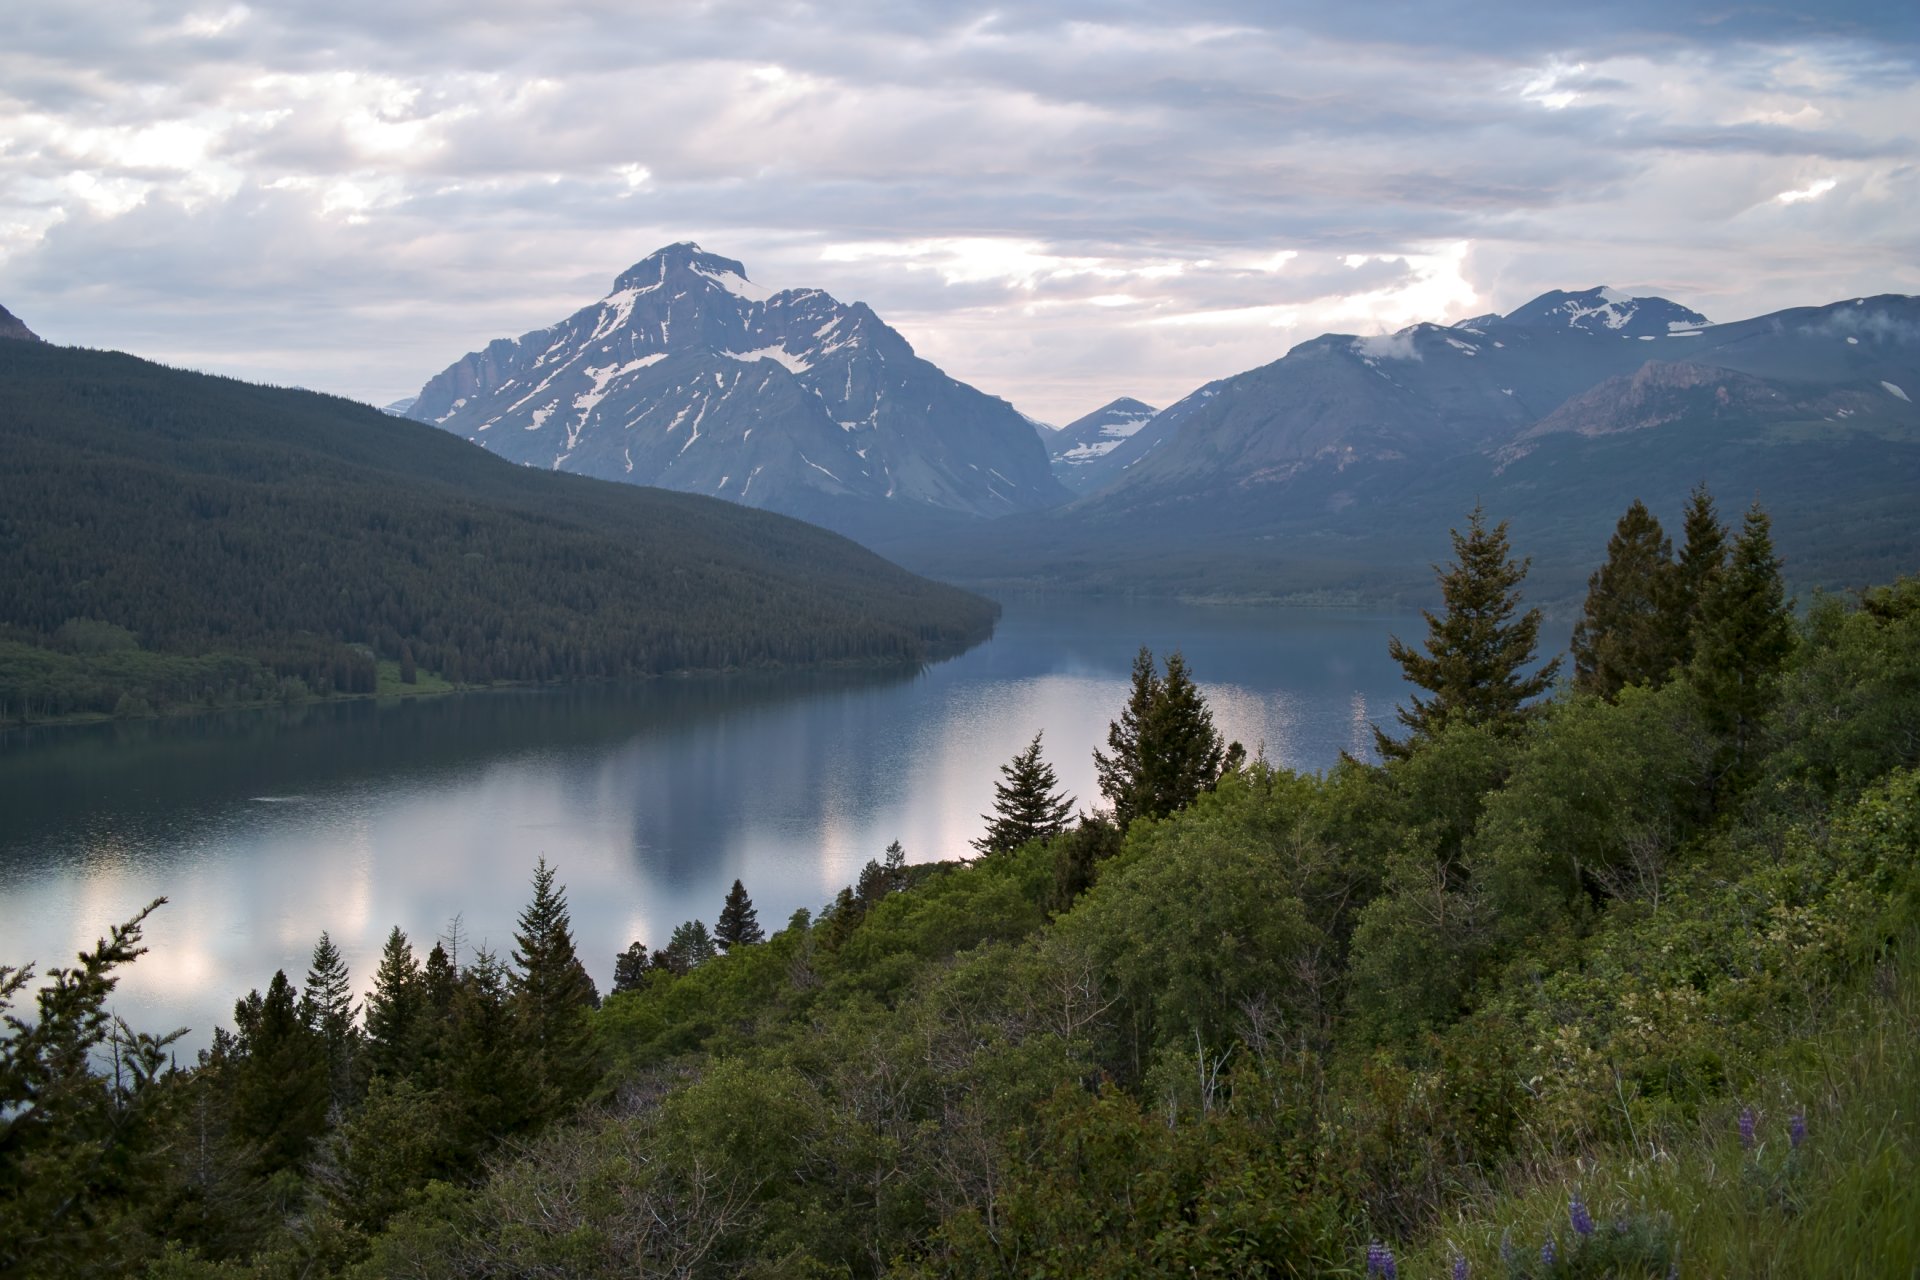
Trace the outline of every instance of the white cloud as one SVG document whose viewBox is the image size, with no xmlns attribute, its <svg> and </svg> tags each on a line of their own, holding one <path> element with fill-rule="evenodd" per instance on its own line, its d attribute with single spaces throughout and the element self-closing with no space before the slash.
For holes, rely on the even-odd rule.
<svg viewBox="0 0 1920 1280">
<path fill-rule="evenodd" d="M 1838 184 L 1836 179 L 1830 177 L 1817 180 L 1802 188 L 1780 192 L 1773 198 L 1779 203 L 1786 205 L 1816 200 L 1833 190 Z"/>
</svg>

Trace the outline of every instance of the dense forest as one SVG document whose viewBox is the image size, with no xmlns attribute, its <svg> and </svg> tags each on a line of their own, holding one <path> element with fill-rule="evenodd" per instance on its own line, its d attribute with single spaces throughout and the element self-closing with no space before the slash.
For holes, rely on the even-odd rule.
<svg viewBox="0 0 1920 1280">
<path fill-rule="evenodd" d="M 832 533 L 725 502 L 518 468 L 434 429 L 335 398 L 169 369 L 125 355 L 10 341 L 0 344 L 0 464 L 8 483 L 0 514 L 0 722 L 83 712 L 131 714 L 317 694 L 375 692 L 381 660 L 408 685 L 426 673 L 454 683 L 629 677 L 680 671 L 841 662 L 912 662 L 987 634 L 996 614 L 990 601 L 911 575 Z"/>
<path fill-rule="evenodd" d="M 1348 758 L 1319 777 L 1282 771 L 1223 742 L 1184 662 L 1142 653 L 1097 763 L 1103 806 L 1072 820 L 1038 738 L 1006 766 L 972 860 L 913 866 L 896 847 L 822 910 L 764 930 L 739 884 L 718 915 L 622 955 L 617 990 L 602 999 L 578 963 L 557 870 L 540 863 L 508 957 L 392 935 L 364 1002 L 324 935 L 301 984 L 274 973 L 193 1068 L 172 1069 L 164 1041 L 104 1018 L 114 972 L 140 954 L 138 919 L 41 988 L 37 1017 L 10 1019 L 0 1076 L 0 1269 L 19 1276 L 1430 1276 L 1910 1275 L 1920 1256 L 1920 578 L 1793 610 L 1760 508 L 1730 529 L 1697 491 L 1675 543 L 1638 504 L 1622 518 L 1562 668 L 1543 664 L 1506 528 L 1473 514 L 1440 578 L 1445 602 L 1393 650 L 1419 687 L 1377 765 Z"/>
</svg>

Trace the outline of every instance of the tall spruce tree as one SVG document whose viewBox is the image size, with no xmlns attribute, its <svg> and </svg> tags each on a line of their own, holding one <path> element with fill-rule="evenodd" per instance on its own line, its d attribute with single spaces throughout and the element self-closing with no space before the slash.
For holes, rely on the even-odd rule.
<svg viewBox="0 0 1920 1280">
<path fill-rule="evenodd" d="M 1032 840 L 1050 838 L 1067 829 L 1075 800 L 1060 790 L 1056 770 L 1040 757 L 1043 731 L 1037 732 L 1026 748 L 1000 767 L 1004 779 L 995 784 L 994 814 L 981 816 L 989 824 L 985 833 L 970 843 L 983 855 L 1011 851 Z"/>
<path fill-rule="evenodd" d="M 1718 517 L 1712 496 L 1703 482 L 1692 489 L 1683 519 L 1683 543 L 1672 579 L 1667 611 L 1670 636 L 1678 664 L 1685 667 L 1693 658 L 1697 633 L 1706 601 L 1725 566 L 1727 530 Z"/>
<path fill-rule="evenodd" d="M 1674 601 L 1677 591 L 1671 543 L 1656 519 L 1637 498 L 1622 516 L 1609 543 L 1607 561 L 1591 575 L 1583 614 L 1573 630 L 1571 649 L 1575 670 L 1574 687 L 1611 700 L 1628 685 L 1656 685 L 1668 679 L 1681 658 L 1675 644 Z"/>
<path fill-rule="evenodd" d="M 1156 674 L 1151 651 L 1143 646 L 1135 660 L 1129 699 L 1119 718 L 1110 724 L 1108 739 L 1111 755 L 1095 751 L 1095 766 L 1102 793 L 1113 806 L 1114 819 L 1123 826 L 1140 817 L 1161 817 L 1191 803 L 1202 792 L 1214 787 L 1225 772 L 1238 768 L 1245 754 L 1239 743 L 1226 744 L 1215 727 L 1206 700 L 1189 676 L 1183 656 L 1177 651 L 1166 660 L 1164 675 Z"/>
<path fill-rule="evenodd" d="M 1112 806 L 1115 819 L 1123 828 L 1139 814 L 1141 759 L 1141 732 L 1159 692 L 1159 680 L 1151 650 L 1143 644 L 1133 662 L 1129 698 L 1116 719 L 1110 723 L 1107 738 L 1110 754 L 1094 751 L 1096 775 L 1101 792 Z"/>
<path fill-rule="evenodd" d="M 283 971 L 276 971 L 264 997 L 257 990 L 236 1004 L 237 1054 L 228 1065 L 232 1130 L 251 1153 L 250 1168 L 260 1178 L 298 1166 L 325 1130 L 329 1096 L 327 1063 L 321 1038 L 300 1019 L 298 995 Z"/>
<path fill-rule="evenodd" d="M 365 1037 L 355 1022 L 357 1011 L 346 961 L 324 930 L 315 946 L 300 1003 L 300 1018 L 322 1045 L 326 1063 L 330 1106 L 340 1114 L 358 1098 Z"/>
<path fill-rule="evenodd" d="M 626 949 L 616 954 L 612 994 L 618 994 L 643 987 L 650 965 L 649 951 L 645 944 L 637 940 L 630 943 Z"/>
<path fill-rule="evenodd" d="M 714 940 L 721 950 L 730 952 L 737 947 L 753 945 L 763 941 L 765 935 L 757 919 L 757 912 L 741 880 L 736 879 L 726 896 L 713 933 Z"/>
<path fill-rule="evenodd" d="M 564 889 L 555 884 L 554 870 L 541 857 L 533 876 L 534 899 L 519 916 L 510 987 L 515 1025 L 533 1075 L 556 1110 L 582 1098 L 597 1077 L 588 1012 L 600 1003 L 594 984 L 576 955 Z"/>
<path fill-rule="evenodd" d="M 386 941 L 365 1006 L 366 1055 L 372 1073 L 377 1076 L 404 1076 L 412 1073 L 418 1062 L 419 1028 L 425 999 L 420 970 L 409 940 L 398 926 L 393 927 Z"/>
<path fill-rule="evenodd" d="M 1721 735 L 1726 745 L 1724 785 L 1737 786 L 1746 780 L 1757 755 L 1761 724 L 1777 698 L 1780 674 L 1794 646 L 1791 602 L 1786 600 L 1778 561 L 1771 542 L 1769 517 L 1756 500 L 1749 509 L 1725 567 L 1715 577 L 1702 604 L 1689 676 L 1700 695 L 1707 724 Z"/>
<path fill-rule="evenodd" d="M 1432 693 L 1431 698 L 1411 697 L 1411 706 L 1398 709 L 1397 719 L 1411 734 L 1397 741 L 1375 727 L 1376 747 L 1384 758 L 1404 758 L 1451 724 L 1467 724 L 1512 731 L 1527 719 L 1526 702 L 1549 688 L 1561 662 L 1557 657 L 1530 675 L 1525 670 L 1534 658 L 1541 615 L 1537 607 L 1519 615 L 1520 586 L 1530 562 L 1511 560 L 1506 521 L 1488 529 L 1481 506 L 1471 513 L 1467 532 L 1452 531 L 1455 563 L 1435 569 L 1445 605 L 1443 615 L 1422 611 L 1429 629 L 1425 654 L 1391 636 L 1388 649 L 1410 682 Z"/>
</svg>

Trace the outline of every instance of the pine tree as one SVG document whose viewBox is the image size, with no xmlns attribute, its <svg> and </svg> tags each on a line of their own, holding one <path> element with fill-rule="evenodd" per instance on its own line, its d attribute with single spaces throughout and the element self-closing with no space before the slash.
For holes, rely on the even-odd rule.
<svg viewBox="0 0 1920 1280">
<path fill-rule="evenodd" d="M 486 1144 L 528 1128 L 544 1110 L 527 1056 L 519 1045 L 507 970 L 489 949 L 481 947 L 460 974 L 447 1041 L 445 1085 L 460 1115 L 456 1144 L 466 1152 L 477 1154 Z"/>
<path fill-rule="evenodd" d="M 395 925 L 387 938 L 365 1007 L 366 1057 L 374 1075 L 399 1076 L 410 1074 L 417 1064 L 418 1033 L 423 1005 L 422 976 L 407 936 Z"/>
<path fill-rule="evenodd" d="M 757 913 L 741 881 L 737 878 L 726 896 L 713 933 L 713 939 L 722 951 L 731 952 L 734 948 L 756 944 L 764 940 L 764 933 L 757 921 Z"/>
<path fill-rule="evenodd" d="M 983 855 L 1011 851 L 1032 840 L 1050 838 L 1067 829 L 1075 800 L 1059 790 L 1058 778 L 1053 768 L 1040 757 L 1043 732 L 1037 732 L 1026 748 L 999 768 L 1004 780 L 995 784 L 994 814 L 981 816 L 989 825 L 984 835 L 970 843 Z"/>
<path fill-rule="evenodd" d="M 298 1166 L 325 1128 L 329 1097 L 327 1064 L 321 1040 L 300 1020 L 297 993 L 283 971 L 276 971 L 264 997 L 257 990 L 236 1004 L 237 1053 L 230 1065 L 232 1132 L 253 1151 L 252 1170 L 258 1177 Z"/>
<path fill-rule="evenodd" d="M 612 994 L 635 990 L 643 986 L 650 963 L 648 949 L 645 944 L 636 940 L 623 951 L 616 954 Z"/>
<path fill-rule="evenodd" d="M 1452 531 L 1456 562 L 1445 568 L 1435 567 L 1445 607 L 1442 617 L 1423 610 L 1429 633 L 1424 654 L 1391 636 L 1388 651 L 1402 667 L 1408 680 L 1434 695 L 1430 698 L 1412 697 L 1412 707 L 1398 709 L 1398 719 L 1412 734 L 1399 742 L 1375 728 L 1376 747 L 1385 758 L 1402 758 L 1451 724 L 1470 724 L 1511 731 L 1527 719 L 1526 702 L 1549 688 L 1561 662 L 1557 657 L 1529 676 L 1524 669 L 1534 660 L 1540 617 L 1537 607 L 1517 616 L 1519 592 L 1529 562 L 1510 560 L 1506 521 L 1487 530 L 1482 509 L 1475 506 L 1466 535 Z"/>
<path fill-rule="evenodd" d="M 579 1100 L 597 1077 L 587 1012 L 600 1003 L 594 984 L 577 957 L 563 888 L 555 886 L 553 871 L 540 857 L 533 876 L 534 899 L 520 915 L 515 935 L 514 968 L 509 985 L 518 1037 L 534 1074 L 556 1109 Z"/>
<path fill-rule="evenodd" d="M 1177 650 L 1166 659 L 1164 674 L 1141 734 L 1141 813 L 1159 817 L 1190 805 L 1202 792 L 1214 789 L 1223 773 L 1240 768 L 1245 753 L 1239 743 L 1226 744 L 1214 725 L 1209 706 L 1189 674 L 1182 654 Z"/>
<path fill-rule="evenodd" d="M 314 947 L 300 1006 L 300 1019 L 322 1044 L 327 1070 L 329 1102 L 336 1112 L 342 1112 L 358 1098 L 364 1037 L 355 1023 L 356 1009 L 347 965 L 325 930 Z"/>
<path fill-rule="evenodd" d="M 1644 504 L 1636 499 L 1619 521 L 1608 547 L 1608 559 L 1591 577 L 1583 615 L 1574 628 L 1571 647 L 1575 687 L 1611 700 L 1626 686 L 1664 683 L 1678 662 L 1672 604 L 1677 590 L 1671 543 Z"/>
<path fill-rule="evenodd" d="M 675 975 L 683 976 L 717 954 L 716 942 L 703 921 L 696 919 L 684 922 L 673 930 L 668 946 L 656 953 L 655 963 Z"/>
<path fill-rule="evenodd" d="M 1159 680 L 1150 648 L 1142 645 L 1133 662 L 1129 697 L 1118 718 L 1110 723 L 1107 738 L 1110 754 L 1094 751 L 1096 775 L 1101 792 L 1113 807 L 1115 820 L 1123 827 L 1139 815 L 1141 760 L 1141 733 L 1159 691 Z"/>
<path fill-rule="evenodd" d="M 1719 519 L 1711 496 L 1703 482 L 1692 490 L 1684 516 L 1683 544 L 1673 578 L 1667 608 L 1670 639 L 1679 665 L 1684 666 L 1692 660 L 1698 630 L 1705 603 L 1726 563 L 1726 529 Z"/>
<path fill-rule="evenodd" d="M 1730 786 L 1744 781 L 1755 757 L 1761 724 L 1777 697 L 1780 674 L 1794 646 L 1791 605 L 1785 598 L 1779 563 L 1771 543 L 1769 517 L 1756 501 L 1749 509 L 1725 567 L 1714 578 L 1702 606 L 1689 676 L 1700 695 L 1707 723 L 1726 741 L 1726 777 Z"/>
</svg>

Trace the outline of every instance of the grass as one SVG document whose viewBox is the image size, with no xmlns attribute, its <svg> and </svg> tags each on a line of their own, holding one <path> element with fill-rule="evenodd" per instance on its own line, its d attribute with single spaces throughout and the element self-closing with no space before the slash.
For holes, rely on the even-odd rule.
<svg viewBox="0 0 1920 1280">
<path fill-rule="evenodd" d="M 1911 937 L 1893 960 L 1871 973 L 1818 1037 L 1783 1047 L 1752 1098 L 1725 1098 L 1686 1130 L 1643 1136 L 1638 1148 L 1610 1147 L 1517 1173 L 1503 1192 L 1463 1206 L 1455 1220 L 1404 1258 L 1400 1272 L 1409 1279 L 1451 1276 L 1455 1255 L 1466 1257 L 1473 1277 L 1667 1274 L 1665 1269 L 1604 1271 L 1570 1264 L 1569 1197 L 1580 1194 L 1604 1237 L 1623 1216 L 1640 1232 L 1664 1239 L 1681 1276 L 1880 1278 L 1920 1276 L 1920 941 Z M 1738 1117 L 1749 1106 L 1755 1116 L 1755 1146 L 1742 1146 Z M 1807 1139 L 1793 1150 L 1787 1128 L 1795 1111 L 1806 1116 Z M 1539 1265 L 1542 1241 L 1554 1235 L 1561 1260 L 1553 1270 Z M 1524 1271 L 1502 1259 L 1503 1236 Z"/>
<path fill-rule="evenodd" d="M 375 696 L 379 698 L 424 696 L 453 692 L 458 687 L 440 676 L 424 669 L 417 669 L 415 684 L 402 683 L 400 676 L 400 663 L 396 660 L 379 660 L 377 664 L 377 682 Z"/>
</svg>

